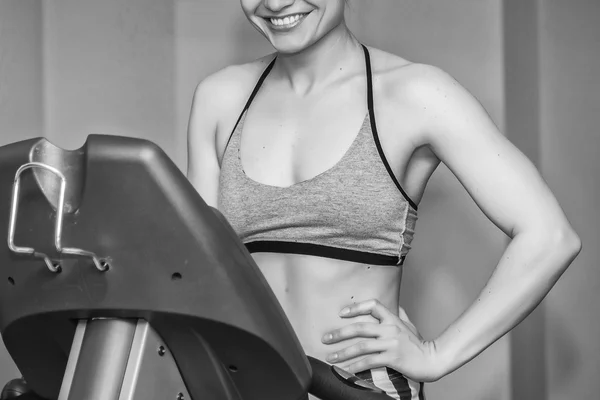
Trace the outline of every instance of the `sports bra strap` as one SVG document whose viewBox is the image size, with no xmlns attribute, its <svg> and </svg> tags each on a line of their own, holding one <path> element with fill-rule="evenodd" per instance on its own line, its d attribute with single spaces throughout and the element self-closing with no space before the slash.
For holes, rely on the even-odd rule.
<svg viewBox="0 0 600 400">
<path fill-rule="evenodd" d="M 374 107 L 373 94 L 372 75 L 370 57 L 369 51 L 365 45 L 361 44 L 365 55 L 367 82 L 368 109 L 371 114 L 373 113 Z"/>
<path fill-rule="evenodd" d="M 252 92 L 242 112 L 242 114 L 248 109 L 254 98 L 262 85 L 268 74 L 269 74 L 273 67 L 276 60 L 276 56 L 269 64 L 261 75 Z"/>
<path fill-rule="evenodd" d="M 379 138 L 375 116 L 374 107 L 373 94 L 372 75 L 370 57 L 367 47 L 362 45 L 365 54 L 365 58 L 367 75 L 367 90 L 369 114 L 373 136 L 380 157 L 388 173 L 396 186 L 408 202 L 414 209 L 416 211 L 418 208 L 417 204 L 409 197 L 397 179 L 385 155 Z"/>
<path fill-rule="evenodd" d="M 244 107 L 237 120 L 226 144 L 225 148 L 226 150 L 235 130 L 237 127 L 243 115 L 248 109 L 254 98 L 258 92 L 264 81 L 272 69 L 276 60 L 276 56 L 269 64 L 263 72 L 260 77 L 253 90 Z"/>
</svg>

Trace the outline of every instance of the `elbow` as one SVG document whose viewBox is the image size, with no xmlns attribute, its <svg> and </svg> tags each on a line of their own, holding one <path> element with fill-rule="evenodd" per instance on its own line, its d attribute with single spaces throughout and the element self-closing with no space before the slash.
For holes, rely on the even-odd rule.
<svg viewBox="0 0 600 400">
<path fill-rule="evenodd" d="M 568 268 L 581 251 L 582 247 L 582 242 L 576 231 L 568 224 L 555 225 L 545 224 L 541 224 L 522 231 L 515 237 L 523 237 L 532 260 L 538 260 L 527 264 L 541 267 L 541 269 L 533 268 L 545 276 L 554 284 Z"/>
<path fill-rule="evenodd" d="M 582 248 L 582 242 L 576 231 L 567 223 L 559 225 L 555 224 L 540 224 L 537 226 L 531 226 L 518 232 L 515 236 L 522 234 L 531 238 L 543 248 L 553 252 L 558 251 L 566 256 L 575 258 L 580 252 Z"/>
<path fill-rule="evenodd" d="M 582 248 L 582 242 L 579 236 L 571 226 L 567 226 L 559 229 L 557 229 L 557 237 L 560 242 L 566 253 L 574 259 L 580 252 Z"/>
<path fill-rule="evenodd" d="M 562 266 L 560 273 L 564 272 L 582 250 L 582 242 L 576 231 L 570 226 L 565 226 L 552 229 L 552 241 L 556 252 L 558 252 L 558 256 L 563 262 L 559 264 Z"/>
</svg>

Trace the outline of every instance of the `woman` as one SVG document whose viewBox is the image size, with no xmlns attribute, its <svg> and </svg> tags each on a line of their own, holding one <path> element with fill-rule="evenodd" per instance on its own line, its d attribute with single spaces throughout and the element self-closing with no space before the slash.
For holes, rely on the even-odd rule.
<svg viewBox="0 0 600 400">
<path fill-rule="evenodd" d="M 434 381 L 462 366 L 515 326 L 533 310 L 580 251 L 581 243 L 548 188 L 530 161 L 500 133 L 478 102 L 450 76 L 435 67 L 417 64 L 359 43 L 344 24 L 344 0 L 241 0 L 242 7 L 249 21 L 270 41 L 277 53 L 247 64 L 230 66 L 206 78 L 196 89 L 189 124 L 189 178 L 207 203 L 222 211 L 247 246 L 276 295 L 308 355 L 335 364 L 382 388 L 393 399 L 415 399 L 422 396 L 422 382 Z M 410 248 L 419 203 L 427 182 L 441 161 L 450 168 L 486 215 L 512 239 L 494 273 L 474 303 L 435 340 L 423 340 L 398 303 L 403 261 Z"/>
</svg>

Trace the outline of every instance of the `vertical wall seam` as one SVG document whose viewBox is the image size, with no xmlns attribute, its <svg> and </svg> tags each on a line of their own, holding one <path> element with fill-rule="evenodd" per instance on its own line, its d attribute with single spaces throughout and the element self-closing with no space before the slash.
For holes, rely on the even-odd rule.
<svg viewBox="0 0 600 400">
<path fill-rule="evenodd" d="M 505 117 L 507 137 L 521 149 L 541 171 L 541 114 L 540 21 L 541 0 L 504 0 L 503 5 L 505 94 Z M 544 302 L 510 333 L 511 394 L 513 399 L 547 400 L 547 379 L 545 349 L 545 321 Z"/>
</svg>

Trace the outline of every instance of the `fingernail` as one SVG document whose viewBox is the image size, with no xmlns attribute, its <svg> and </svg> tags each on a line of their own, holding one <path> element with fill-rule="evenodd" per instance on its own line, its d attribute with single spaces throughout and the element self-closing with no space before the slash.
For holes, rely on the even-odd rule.
<svg viewBox="0 0 600 400">
<path fill-rule="evenodd" d="M 331 334 L 327 334 L 323 336 L 322 341 L 325 342 L 326 342 L 332 339 L 332 335 Z"/>
<path fill-rule="evenodd" d="M 339 315 L 342 316 L 349 314 L 350 310 L 347 306 L 346 308 L 345 308 L 341 310 Z"/>
<path fill-rule="evenodd" d="M 339 356 L 336 353 L 329 355 L 327 358 L 328 361 L 335 361 L 338 357 Z"/>
</svg>

